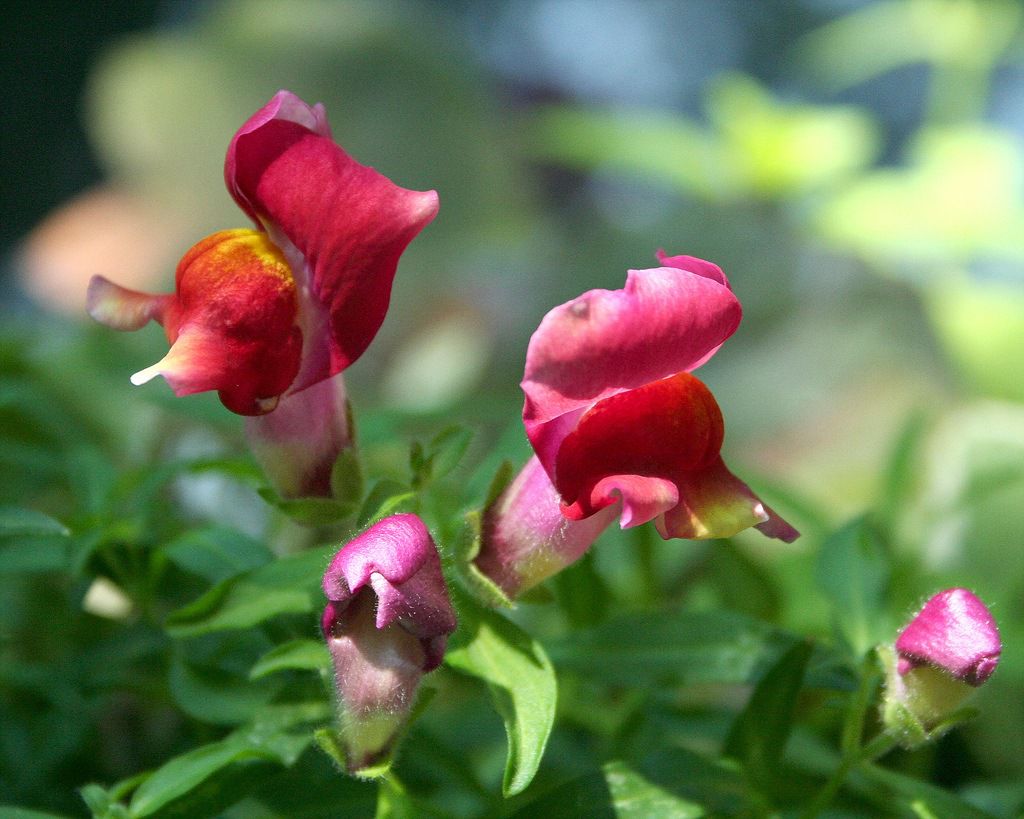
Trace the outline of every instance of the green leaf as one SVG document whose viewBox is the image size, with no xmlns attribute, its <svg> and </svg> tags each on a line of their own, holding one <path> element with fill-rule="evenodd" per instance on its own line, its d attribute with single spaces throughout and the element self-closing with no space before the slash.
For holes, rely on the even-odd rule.
<svg viewBox="0 0 1024 819">
<path fill-rule="evenodd" d="M 237 725 L 251 719 L 257 709 L 271 701 L 281 687 L 273 681 L 265 681 L 261 684 L 254 684 L 248 680 L 218 668 L 199 666 L 188 662 L 180 656 L 174 656 L 168 677 L 171 694 L 184 711 L 197 719 L 214 724 Z"/>
<path fill-rule="evenodd" d="M 851 650 L 855 658 L 859 658 L 876 645 L 886 640 L 890 633 L 882 613 L 890 575 L 890 561 L 885 547 L 878 534 L 866 520 L 862 518 L 852 522 L 835 533 L 823 543 L 817 562 L 816 573 L 819 586 L 832 605 L 834 627 L 838 636 Z"/>
<path fill-rule="evenodd" d="M 420 819 L 424 814 L 402 785 L 392 774 L 379 779 L 378 798 L 375 815 L 375 819 Z"/>
<path fill-rule="evenodd" d="M 0 804 L 0 815 L 5 819 L 69 819 L 65 814 L 57 814 L 9 805 Z"/>
<path fill-rule="evenodd" d="M 69 532 L 60 522 L 44 514 L 33 510 L 15 507 L 0 507 L 0 537 L 24 537 L 50 535 L 68 536 Z"/>
<path fill-rule="evenodd" d="M 325 718 L 330 709 L 324 703 L 304 703 L 291 706 L 272 706 L 263 710 L 251 724 L 238 729 L 221 741 L 202 746 L 171 759 L 145 779 L 133 795 L 130 806 L 131 817 L 148 816 L 174 800 L 185 795 L 219 772 L 237 763 L 262 760 L 290 767 L 313 739 L 309 730 L 301 727 L 295 734 L 288 730 Z"/>
<path fill-rule="evenodd" d="M 58 521 L 34 510 L 12 507 L 1 507 L 0 512 L 0 573 L 17 573 L 58 571 L 65 570 L 70 566 L 74 544 L 67 529 Z"/>
<path fill-rule="evenodd" d="M 327 546 L 280 559 L 254 570 L 219 583 L 195 601 L 173 612 L 164 623 L 168 633 L 177 638 L 192 637 L 218 631 L 249 628 L 281 614 L 307 614 L 317 608 L 322 602 L 320 587 L 323 573 L 337 547 Z"/>
<path fill-rule="evenodd" d="M 547 646 L 557 667 L 607 682 L 631 685 L 658 685 L 669 679 L 689 684 L 703 682 L 747 683 L 757 679 L 792 643 L 794 638 L 768 625 L 738 614 L 722 611 L 692 612 L 686 611 L 633 614 L 616 618 L 589 630 L 577 632 Z"/>
<path fill-rule="evenodd" d="M 361 529 L 391 514 L 402 511 L 413 511 L 416 494 L 405 485 L 390 479 L 383 479 L 376 484 L 364 502 L 357 517 L 357 526 Z"/>
<path fill-rule="evenodd" d="M 255 663 L 248 676 L 252 681 L 283 670 L 320 670 L 328 668 L 330 664 L 330 655 L 323 641 L 308 639 L 296 639 L 277 646 L 265 654 Z"/>
<path fill-rule="evenodd" d="M 207 528 L 189 530 L 165 545 L 162 550 L 170 560 L 181 568 L 200 576 L 212 582 L 218 582 L 273 561 L 274 555 L 263 543 L 229 527 L 213 526 Z"/>
<path fill-rule="evenodd" d="M 725 744 L 725 753 L 741 761 L 754 782 L 763 788 L 772 785 L 780 774 L 780 761 L 792 728 L 797 701 L 813 649 L 812 643 L 801 641 L 792 646 L 759 681 L 747 705 L 734 722 Z"/>
<path fill-rule="evenodd" d="M 351 447 L 343 450 L 338 456 L 332 468 L 330 483 L 334 500 L 349 510 L 349 515 L 358 508 L 364 489 L 364 481 L 361 463 L 357 451 Z"/>
<path fill-rule="evenodd" d="M 896 796 L 895 801 L 906 809 L 906 813 L 924 817 L 937 817 L 941 819 L 993 819 L 993 815 L 966 802 L 950 792 L 930 784 L 875 765 L 865 765 L 860 768 L 860 772 L 875 786 Z"/>
<path fill-rule="evenodd" d="M 696 819 L 707 814 L 700 805 L 680 798 L 659 786 L 650 782 L 623 762 L 612 762 L 603 766 L 604 775 L 612 796 L 616 816 L 620 819 L 644 819 L 656 816 L 665 819 Z"/>
<path fill-rule="evenodd" d="M 517 626 L 495 612 L 483 608 L 464 597 L 459 607 L 460 627 L 451 640 L 445 661 L 450 667 L 481 679 L 487 684 L 496 708 L 504 721 L 508 740 L 508 752 L 503 782 L 503 792 L 507 797 L 519 793 L 530 784 L 539 766 L 554 721 L 557 692 L 554 670 L 542 647 Z"/>
<path fill-rule="evenodd" d="M 329 525 L 343 520 L 352 514 L 353 506 L 333 499 L 317 497 L 286 499 L 279 496 L 272 488 L 265 486 L 257 490 L 260 496 L 269 504 L 298 523 L 309 526 Z"/>
</svg>

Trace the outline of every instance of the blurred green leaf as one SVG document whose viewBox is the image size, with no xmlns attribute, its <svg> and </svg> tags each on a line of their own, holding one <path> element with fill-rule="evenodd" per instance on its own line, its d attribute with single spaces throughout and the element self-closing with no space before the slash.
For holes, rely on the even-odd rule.
<svg viewBox="0 0 1024 819">
<path fill-rule="evenodd" d="M 258 489 L 259 495 L 268 503 L 298 523 L 310 526 L 328 525 L 339 522 L 351 515 L 355 505 L 328 498 L 313 497 L 288 499 L 280 497 L 271 487 L 264 486 Z"/>
<path fill-rule="evenodd" d="M 360 510 L 357 517 L 357 527 L 363 528 L 391 514 L 404 511 L 413 511 L 416 493 L 402 483 L 389 479 L 382 479 L 373 487 Z"/>
<path fill-rule="evenodd" d="M 198 599 L 168 616 L 165 626 L 169 634 L 176 638 L 192 637 L 217 631 L 248 628 L 282 614 L 304 614 L 312 612 L 321 602 L 320 586 L 323 572 L 337 547 L 327 546 L 280 559 L 254 570 L 219 583 Z"/>
<path fill-rule="evenodd" d="M 459 607 L 460 627 L 451 639 L 445 661 L 448 666 L 480 679 L 487 684 L 496 708 L 504 721 L 508 740 L 508 751 L 502 791 L 507 797 L 522 792 L 531 782 L 539 766 L 554 721 L 557 692 L 554 670 L 541 645 L 504 617 L 464 598 Z"/>
<path fill-rule="evenodd" d="M 70 566 L 74 544 L 67 529 L 58 521 L 34 510 L 3 506 L 0 510 L 0 573 L 28 573 L 66 570 Z"/>
<path fill-rule="evenodd" d="M 809 642 L 801 641 L 792 646 L 758 682 L 746 706 L 734 722 L 724 747 L 726 754 L 741 761 L 753 781 L 763 789 L 769 790 L 782 773 L 780 764 L 793 724 L 797 702 L 813 647 Z"/>
<path fill-rule="evenodd" d="M 851 522 L 831 536 L 822 544 L 816 568 L 816 576 L 820 588 L 832 607 L 835 631 L 857 659 L 890 636 L 884 610 L 885 595 L 888 587 L 891 568 L 887 549 L 872 525 L 864 518 Z"/>
<path fill-rule="evenodd" d="M 410 465 L 413 475 L 413 487 L 420 488 L 447 475 L 458 465 L 468 448 L 473 436 L 472 430 L 452 424 L 439 432 L 425 447 L 417 442 L 412 443 L 410 454 Z"/>
<path fill-rule="evenodd" d="M 270 702 L 280 688 L 280 682 L 266 681 L 255 683 L 219 668 L 194 665 L 178 654 L 172 659 L 168 680 L 170 692 L 183 711 L 201 721 L 221 725 L 235 725 L 243 723 L 252 718 L 256 710 Z"/>
<path fill-rule="evenodd" d="M 0 804 L 0 815 L 6 819 L 70 819 L 66 815 L 40 811 L 10 805 Z"/>
<path fill-rule="evenodd" d="M 675 795 L 671 792 L 650 782 L 624 762 L 614 761 L 603 765 L 601 771 L 578 777 L 546 793 L 513 813 L 512 817 L 542 817 L 554 819 L 585 816 L 589 819 L 647 819 L 651 817 L 670 819 L 695 819 L 708 815 L 703 807 Z"/>
<path fill-rule="evenodd" d="M 323 641 L 308 639 L 298 639 L 276 646 L 260 658 L 253 666 L 249 675 L 252 681 L 283 670 L 322 670 L 330 667 L 330 656 L 327 648 Z"/>
<path fill-rule="evenodd" d="M 617 617 L 593 629 L 576 632 L 560 640 L 547 643 L 550 655 L 557 666 L 595 679 L 629 685 L 656 685 L 670 679 L 688 683 L 708 682 L 741 683 L 753 681 L 785 651 L 795 639 L 780 630 L 738 614 L 722 611 L 694 612 L 670 612 L 635 614 Z"/>
<path fill-rule="evenodd" d="M 350 447 L 343 450 L 338 456 L 332 468 L 330 482 L 333 497 L 341 506 L 350 510 L 349 514 L 358 507 L 364 490 L 364 481 L 361 461 L 356 450 Z"/>
<path fill-rule="evenodd" d="M 171 561 L 183 569 L 213 582 L 219 582 L 248 570 L 257 568 L 273 560 L 273 553 L 262 543 L 236 530 L 221 526 L 190 529 L 165 545 L 162 550 Z"/>
<path fill-rule="evenodd" d="M 921 817 L 935 817 L 939 819 L 993 819 L 993 815 L 966 802 L 950 792 L 915 778 L 874 765 L 861 766 L 860 772 L 873 784 L 890 792 L 895 798 L 896 802 L 910 814 Z"/>
</svg>

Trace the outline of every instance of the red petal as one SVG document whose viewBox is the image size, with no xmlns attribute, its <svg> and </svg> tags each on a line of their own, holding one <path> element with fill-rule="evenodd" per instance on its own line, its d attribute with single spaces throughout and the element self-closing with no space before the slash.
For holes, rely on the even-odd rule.
<svg viewBox="0 0 1024 819">
<path fill-rule="evenodd" d="M 662 516 L 657 526 L 664 537 L 708 538 L 728 536 L 755 525 L 770 536 L 791 540 L 797 533 L 769 509 L 745 485 L 725 468 L 719 454 L 724 434 L 723 418 L 714 397 L 704 384 L 686 372 L 602 400 L 582 416 L 575 430 L 564 438 L 557 455 L 555 484 L 563 497 L 565 516 L 578 521 L 622 498 L 623 508 L 622 526 L 632 526 Z"/>
<path fill-rule="evenodd" d="M 629 272 L 625 289 L 615 291 L 593 290 L 549 312 L 530 341 L 522 387 L 526 395 L 524 418 L 529 438 L 546 469 L 553 471 L 554 455 L 562 439 L 575 425 L 575 416 L 598 401 L 696 367 L 705 362 L 735 330 L 741 319 L 741 305 L 727 285 L 707 273 L 714 266 L 704 261 L 697 271 L 667 267 Z"/>
<path fill-rule="evenodd" d="M 222 231 L 201 241 L 187 253 L 178 266 L 176 299 L 168 305 L 163 322 L 172 347 L 164 359 L 132 377 L 136 385 L 162 374 L 178 396 L 216 389 L 227 408 L 239 414 L 254 415 L 269 411 L 293 381 L 298 370 L 302 340 L 296 321 L 295 284 L 286 260 L 264 234 L 249 230 Z"/>
<path fill-rule="evenodd" d="M 282 247 L 294 246 L 300 259 L 291 259 L 296 275 L 326 315 L 324 339 L 307 338 L 308 360 L 294 389 L 300 389 L 339 372 L 361 356 L 384 320 L 398 259 L 410 241 L 437 215 L 437 193 L 403 190 L 374 170 L 356 162 L 326 136 L 326 121 L 316 117 L 318 109 L 296 104 L 293 94 L 283 98 L 281 106 L 271 112 L 274 101 L 245 126 L 233 139 L 226 164 L 229 188 L 241 206 L 256 217 Z"/>
</svg>

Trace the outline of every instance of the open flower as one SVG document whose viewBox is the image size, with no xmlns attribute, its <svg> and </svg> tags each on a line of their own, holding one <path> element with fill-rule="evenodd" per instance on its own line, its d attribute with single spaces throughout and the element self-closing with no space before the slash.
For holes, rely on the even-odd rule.
<svg viewBox="0 0 1024 819">
<path fill-rule="evenodd" d="M 930 598 L 897 638 L 894 645 L 879 647 L 879 653 L 887 672 L 887 684 L 882 706 L 883 720 L 887 727 L 897 732 L 904 744 L 911 747 L 940 735 L 944 729 L 943 722 L 952 715 L 974 689 L 986 682 L 998 665 L 1002 646 L 995 620 L 983 602 L 968 589 L 952 588 L 938 593 Z"/>
<path fill-rule="evenodd" d="M 88 310 L 93 318 L 116 329 L 135 330 L 154 319 L 163 325 L 171 348 L 162 360 L 131 377 L 136 385 L 162 374 L 178 396 L 216 389 L 227 408 L 245 416 L 271 412 L 282 396 L 297 393 L 342 371 L 362 354 L 383 322 L 398 261 L 406 246 L 437 213 L 437 193 L 408 191 L 355 161 L 332 141 L 323 105 L 309 106 L 289 91 L 280 91 L 242 126 L 229 144 L 224 173 L 229 191 L 257 228 L 221 231 L 202 240 L 185 254 L 178 266 L 174 294 L 152 295 L 124 289 L 97 275 L 89 285 Z"/>
<path fill-rule="evenodd" d="M 768 536 L 790 541 L 799 535 L 726 468 L 720 455 L 725 431 L 721 412 L 710 390 L 689 372 L 706 362 L 738 327 L 742 310 L 721 269 L 709 262 L 686 256 L 669 257 L 659 251 L 660 268 L 629 271 L 624 290 L 593 290 L 548 312 L 530 341 L 522 387 L 526 396 L 523 415 L 527 433 L 539 460 L 561 498 L 561 512 L 572 521 L 583 520 L 621 501 L 620 525 L 629 527 L 653 520 L 662 536 L 694 539 L 727 537 L 754 525 Z"/>
<path fill-rule="evenodd" d="M 356 773 L 381 762 L 388 757 L 413 705 L 421 676 L 437 667 L 443 659 L 448 635 L 456 629 L 456 618 L 446 590 L 437 549 L 423 521 L 414 514 L 397 514 L 379 521 L 336 553 L 323 578 L 323 588 L 328 601 L 321 624 L 333 661 L 342 742 L 349 771 Z"/>
</svg>

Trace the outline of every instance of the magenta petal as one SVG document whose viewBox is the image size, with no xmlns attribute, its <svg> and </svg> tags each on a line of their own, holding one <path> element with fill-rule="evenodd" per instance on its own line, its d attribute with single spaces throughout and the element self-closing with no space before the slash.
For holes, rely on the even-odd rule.
<svg viewBox="0 0 1024 819">
<path fill-rule="evenodd" d="M 437 193 L 409 191 L 398 186 L 374 170 L 358 163 L 327 137 L 321 109 L 310 108 L 286 93 L 279 95 L 238 132 L 229 149 L 225 170 L 228 186 L 241 206 L 267 230 L 277 245 L 295 252 L 288 255 L 296 276 L 324 315 L 321 339 L 306 339 L 324 353 L 306 362 L 292 390 L 297 391 L 344 369 L 361 355 L 378 330 L 384 318 L 399 257 L 412 239 L 437 215 Z"/>
<path fill-rule="evenodd" d="M 236 147 L 238 140 L 274 120 L 281 120 L 298 124 L 318 135 L 329 139 L 331 134 L 324 107 L 320 102 L 311 107 L 290 91 L 280 89 L 267 104 L 249 118 L 236 133 L 232 139 L 227 152 L 225 164 L 225 180 L 229 191 L 238 204 L 256 224 L 260 226 L 260 219 L 245 194 L 236 183 Z"/>
<path fill-rule="evenodd" d="M 933 666 L 971 685 L 979 686 L 995 671 L 1001 652 L 1001 643 L 994 618 L 980 599 L 967 589 L 955 588 L 940 592 L 929 599 L 919 613 L 898 637 L 895 646 L 900 659 L 899 670 L 902 675 L 920 664 Z"/>
<path fill-rule="evenodd" d="M 668 256 L 663 249 L 659 249 L 655 255 L 661 266 L 675 268 L 711 279 L 729 287 L 729 283 L 722 269 L 716 264 L 699 258 L 686 255 Z"/>
<path fill-rule="evenodd" d="M 553 475 L 553 455 L 574 424 L 557 423 L 556 419 L 588 407 L 602 399 L 696 367 L 705 362 L 736 329 L 741 319 L 741 305 L 727 285 L 706 274 L 670 267 L 629 271 L 624 290 L 593 290 L 548 312 L 530 341 L 522 387 L 526 395 L 524 419 L 528 435 L 548 473 Z"/>
<path fill-rule="evenodd" d="M 376 627 L 383 630 L 395 622 L 422 642 L 427 658 L 426 672 L 437 666 L 443 657 L 446 638 L 456 627 L 455 614 L 449 600 L 436 547 L 424 523 L 414 514 L 397 514 L 382 520 L 351 541 L 336 554 L 324 575 L 323 588 L 328 599 L 336 604 L 348 604 L 364 587 L 369 586 L 377 597 Z"/>
</svg>

